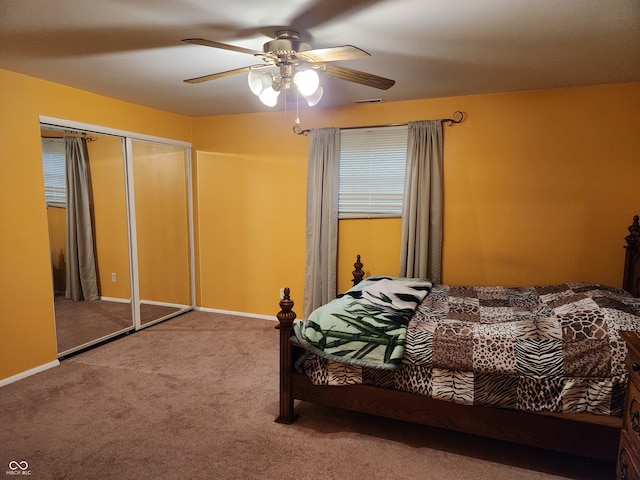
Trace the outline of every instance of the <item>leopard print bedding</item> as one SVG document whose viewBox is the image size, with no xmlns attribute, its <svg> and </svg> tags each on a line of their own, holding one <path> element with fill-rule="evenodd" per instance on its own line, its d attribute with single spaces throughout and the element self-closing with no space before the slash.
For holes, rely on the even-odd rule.
<svg viewBox="0 0 640 480">
<path fill-rule="evenodd" d="M 419 306 L 409 324 L 402 367 L 395 371 L 381 371 L 373 368 L 342 364 L 307 354 L 301 368 L 317 384 L 330 385 L 369 384 L 421 394 L 458 403 L 493 406 L 538 412 L 578 412 L 621 416 L 627 375 L 624 364 L 626 346 L 619 334 L 620 330 L 640 331 L 640 300 L 619 289 L 590 283 L 567 283 L 558 285 L 520 288 L 500 287 L 463 287 L 435 285 Z"/>
</svg>

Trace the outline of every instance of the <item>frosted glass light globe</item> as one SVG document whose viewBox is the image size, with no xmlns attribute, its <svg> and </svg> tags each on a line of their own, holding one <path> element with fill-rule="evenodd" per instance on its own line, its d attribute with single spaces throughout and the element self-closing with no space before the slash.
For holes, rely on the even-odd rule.
<svg viewBox="0 0 640 480">
<path fill-rule="evenodd" d="M 299 91 L 303 96 L 307 96 L 311 95 L 315 93 L 319 86 L 319 77 L 317 73 L 313 70 L 306 70 L 297 72 L 294 77 L 294 82 L 297 87 Z"/>
<path fill-rule="evenodd" d="M 248 84 L 251 90 L 255 95 L 259 95 L 266 89 L 272 86 L 273 82 L 273 78 L 270 73 L 262 72 L 258 72 L 254 70 L 250 70 L 248 76 Z"/>
<path fill-rule="evenodd" d="M 259 96 L 259 98 L 263 104 L 267 106 L 272 107 L 276 106 L 278 97 L 280 92 L 275 90 L 271 87 L 267 87 L 269 88 L 265 88 Z"/>
</svg>

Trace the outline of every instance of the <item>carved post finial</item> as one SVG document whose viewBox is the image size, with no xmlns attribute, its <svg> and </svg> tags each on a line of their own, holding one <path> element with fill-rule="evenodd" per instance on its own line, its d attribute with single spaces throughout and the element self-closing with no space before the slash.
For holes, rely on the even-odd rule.
<svg viewBox="0 0 640 480">
<path fill-rule="evenodd" d="M 281 310 L 277 315 L 277 319 L 280 321 L 280 325 L 287 327 L 290 327 L 293 323 L 296 317 L 296 313 L 292 311 L 294 305 L 294 301 L 290 297 L 290 290 L 288 287 L 284 289 L 284 294 L 282 298 L 279 303 Z"/>
<path fill-rule="evenodd" d="M 354 286 L 361 282 L 365 274 L 365 273 L 362 269 L 363 265 L 361 262 L 361 257 L 358 253 L 356 261 L 354 264 L 355 269 L 352 273 L 353 277 L 352 281 Z"/>
</svg>

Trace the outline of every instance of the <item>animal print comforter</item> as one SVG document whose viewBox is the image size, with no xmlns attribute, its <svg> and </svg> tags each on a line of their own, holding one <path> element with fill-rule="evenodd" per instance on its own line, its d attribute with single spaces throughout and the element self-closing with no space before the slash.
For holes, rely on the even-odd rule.
<svg viewBox="0 0 640 480">
<path fill-rule="evenodd" d="M 626 347 L 619 330 L 640 331 L 640 300 L 620 290 L 600 285 L 584 283 L 569 283 L 550 286 L 521 288 L 495 287 L 463 287 L 435 285 L 418 307 L 408 326 L 406 343 L 401 368 L 393 371 L 336 362 L 307 352 L 298 364 L 314 383 L 327 385 L 368 384 L 397 389 L 463 404 L 483 405 L 531 411 L 576 412 L 621 416 L 627 375 L 624 364 Z"/>
</svg>

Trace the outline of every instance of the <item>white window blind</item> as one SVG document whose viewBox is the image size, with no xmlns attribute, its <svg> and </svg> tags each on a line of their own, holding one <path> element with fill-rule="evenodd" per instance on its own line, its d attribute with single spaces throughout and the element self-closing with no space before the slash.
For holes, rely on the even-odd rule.
<svg viewBox="0 0 640 480">
<path fill-rule="evenodd" d="M 339 218 L 355 218 L 396 217 L 402 214 L 408 126 L 383 127 L 341 130 L 339 204 Z"/>
<path fill-rule="evenodd" d="M 65 144 L 64 139 L 58 139 L 42 138 L 42 156 L 44 176 L 46 202 L 47 206 L 66 207 L 66 175 Z"/>
</svg>

